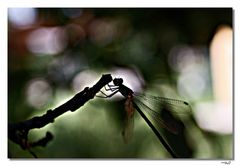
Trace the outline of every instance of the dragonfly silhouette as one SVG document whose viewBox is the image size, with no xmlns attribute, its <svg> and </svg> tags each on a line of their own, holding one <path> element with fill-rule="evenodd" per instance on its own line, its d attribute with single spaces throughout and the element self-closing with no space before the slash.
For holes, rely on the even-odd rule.
<svg viewBox="0 0 240 166">
<path fill-rule="evenodd" d="M 104 96 L 97 96 L 104 98 L 110 98 L 119 92 L 126 98 L 125 105 L 126 115 L 126 124 L 122 134 L 125 142 L 131 137 L 133 129 L 133 118 L 135 110 L 139 112 L 142 117 L 151 128 L 160 141 L 171 155 L 174 158 L 178 157 L 167 142 L 164 139 L 161 135 L 161 128 L 164 128 L 174 134 L 178 134 L 183 128 L 182 124 L 174 118 L 170 112 L 183 113 L 190 112 L 191 109 L 189 104 L 187 102 L 180 100 L 172 99 L 161 97 L 152 96 L 143 94 L 136 94 L 129 88 L 123 84 L 123 78 L 115 78 L 113 81 L 113 85 L 109 84 L 105 88 L 106 91 L 111 91 L 112 93 L 108 95 L 104 92 L 100 91 Z"/>
</svg>

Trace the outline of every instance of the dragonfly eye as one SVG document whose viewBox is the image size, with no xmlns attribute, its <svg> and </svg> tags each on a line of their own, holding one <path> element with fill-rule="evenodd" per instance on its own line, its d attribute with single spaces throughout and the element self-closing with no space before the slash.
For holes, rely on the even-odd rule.
<svg viewBox="0 0 240 166">
<path fill-rule="evenodd" d="M 123 79 L 121 78 L 115 78 L 113 81 L 114 85 L 118 86 L 123 84 Z"/>
</svg>

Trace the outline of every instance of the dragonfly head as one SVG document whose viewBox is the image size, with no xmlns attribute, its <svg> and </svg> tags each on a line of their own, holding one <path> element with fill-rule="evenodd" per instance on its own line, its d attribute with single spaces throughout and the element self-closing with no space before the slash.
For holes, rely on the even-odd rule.
<svg viewBox="0 0 240 166">
<path fill-rule="evenodd" d="M 119 86 L 123 84 L 123 79 L 121 78 L 115 78 L 113 81 L 114 85 Z"/>
</svg>

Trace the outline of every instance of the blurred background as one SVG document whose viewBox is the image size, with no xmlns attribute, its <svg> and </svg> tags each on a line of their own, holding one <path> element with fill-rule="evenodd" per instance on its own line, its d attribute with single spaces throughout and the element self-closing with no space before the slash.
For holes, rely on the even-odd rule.
<svg viewBox="0 0 240 166">
<path fill-rule="evenodd" d="M 17 122 L 43 115 L 46 111 L 57 107 L 65 102 L 87 86 L 92 86 L 98 81 L 102 74 L 110 73 L 114 77 L 122 77 L 125 84 L 137 92 L 147 92 L 152 95 L 184 100 L 191 104 L 192 112 L 183 119 L 185 129 L 181 136 L 172 136 L 163 130 L 166 138 L 174 148 L 182 157 L 198 159 L 233 159 L 233 106 L 232 91 L 233 31 L 232 27 L 233 13 L 232 8 L 197 8 L 179 9 L 175 8 L 117 9 L 107 9 L 97 8 L 91 9 L 83 8 L 8 8 L 8 123 Z M 133 137 L 127 144 L 123 141 L 121 133 L 124 121 L 124 105 L 122 99 L 118 96 L 111 99 L 105 99 L 95 98 L 87 103 L 76 112 L 68 112 L 57 118 L 54 123 L 48 125 L 41 129 L 30 130 L 29 138 L 32 142 L 42 138 L 48 130 L 54 135 L 54 139 L 44 148 L 38 146 L 32 150 L 40 157 L 45 158 L 133 158 L 156 159 L 167 159 L 171 157 L 138 113 L 135 113 Z M 8 140 L 8 158 L 33 158 L 31 154 L 21 149 L 19 145 Z"/>
</svg>

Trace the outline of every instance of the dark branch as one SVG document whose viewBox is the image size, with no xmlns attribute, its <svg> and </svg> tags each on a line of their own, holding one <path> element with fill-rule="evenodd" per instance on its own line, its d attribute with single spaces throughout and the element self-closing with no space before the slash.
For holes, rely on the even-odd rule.
<svg viewBox="0 0 240 166">
<path fill-rule="evenodd" d="M 31 147 L 38 146 L 45 146 L 53 137 L 51 133 L 47 132 L 46 137 L 45 137 L 34 143 L 29 143 L 28 140 L 28 136 L 29 130 L 36 128 L 41 128 L 45 126 L 50 123 L 53 123 L 55 118 L 56 118 L 69 110 L 73 112 L 85 104 L 88 100 L 93 99 L 96 94 L 97 93 L 106 85 L 112 81 L 112 78 L 110 74 L 102 75 L 100 79 L 93 87 L 89 88 L 87 87 L 82 91 L 77 94 L 72 98 L 68 101 L 60 106 L 52 110 L 51 109 L 47 111 L 44 115 L 38 117 L 34 117 L 31 119 L 24 121 L 16 123 L 9 123 L 8 126 L 8 138 L 12 141 L 21 146 L 23 150 L 28 149 L 28 151 Z"/>
<path fill-rule="evenodd" d="M 49 141 L 51 141 L 53 139 L 53 135 L 49 132 L 48 133 L 47 131 L 46 136 L 39 140 L 35 142 L 29 143 L 30 147 L 40 146 L 45 147 Z"/>
</svg>

